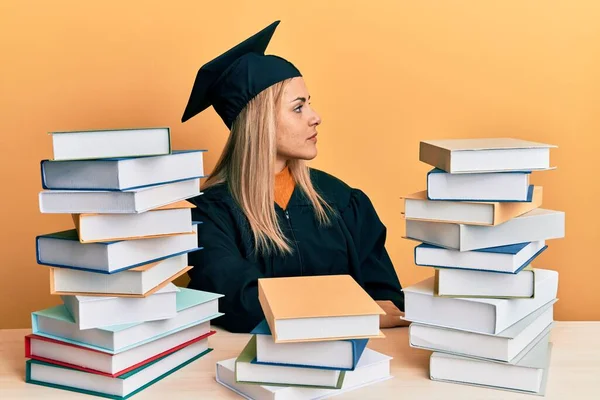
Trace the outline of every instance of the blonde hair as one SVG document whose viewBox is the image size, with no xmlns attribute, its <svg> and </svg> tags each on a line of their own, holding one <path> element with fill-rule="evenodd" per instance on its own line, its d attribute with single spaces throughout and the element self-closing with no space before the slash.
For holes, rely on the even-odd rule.
<svg viewBox="0 0 600 400">
<path fill-rule="evenodd" d="M 233 123 L 230 135 L 223 151 L 214 169 L 203 185 L 202 190 L 218 184 L 226 183 L 233 197 L 247 218 L 253 235 L 256 251 L 260 254 L 268 254 L 274 251 L 284 254 L 292 254 L 292 247 L 280 228 L 274 206 L 274 186 L 275 176 L 277 115 L 284 88 L 289 79 L 275 84 L 261 92 L 248 103 Z M 295 159 L 288 162 L 290 172 L 299 188 L 312 204 L 315 215 L 320 224 L 328 226 L 331 222 L 329 213 L 336 214 L 333 209 L 314 188 L 310 178 L 310 169 L 303 160 Z"/>
</svg>

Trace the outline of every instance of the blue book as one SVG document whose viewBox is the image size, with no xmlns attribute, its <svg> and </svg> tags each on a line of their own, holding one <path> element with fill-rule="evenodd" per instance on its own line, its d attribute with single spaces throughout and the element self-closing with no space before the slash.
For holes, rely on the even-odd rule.
<svg viewBox="0 0 600 400">
<path fill-rule="evenodd" d="M 32 322 L 32 334 L 38 335 L 111 354 L 116 354 L 197 325 L 205 323 L 208 331 L 210 327 L 210 321 L 225 314 L 218 312 L 218 299 L 224 295 L 180 287 L 176 295 L 176 301 L 177 315 L 171 319 L 117 325 L 83 330 L 78 329 L 75 321 L 63 304 L 43 310 L 36 311 L 31 314 Z"/>
<path fill-rule="evenodd" d="M 171 236 L 132 240 L 122 240 L 110 242 L 80 243 L 76 229 L 36 236 L 36 255 L 38 264 L 56 267 L 76 269 L 92 272 L 111 274 L 130 269 L 146 264 L 163 260 L 167 258 L 203 249 L 198 247 L 197 226 L 202 222 L 192 222 L 193 234 L 180 234 Z"/>
<path fill-rule="evenodd" d="M 263 320 L 250 332 L 256 336 L 256 347 L 257 357 L 250 363 L 298 367 L 353 371 L 365 349 L 369 339 L 347 339 L 335 341 L 321 341 L 290 343 L 275 343 L 272 338 L 270 329 L 267 322 Z"/>
<path fill-rule="evenodd" d="M 203 160 L 203 155 L 206 150 L 174 150 L 171 154 L 145 157 L 128 157 L 64 161 L 42 160 L 40 164 L 42 185 L 43 189 L 60 190 L 113 191 L 130 190 L 177 182 L 189 179 L 204 177 Z"/>
<path fill-rule="evenodd" d="M 547 247 L 544 240 L 539 241 L 529 242 L 465 251 L 450 249 L 424 243 L 417 245 L 414 250 L 414 262 L 418 266 L 441 268 L 470 269 L 468 270 L 516 274 L 532 263 Z"/>
</svg>

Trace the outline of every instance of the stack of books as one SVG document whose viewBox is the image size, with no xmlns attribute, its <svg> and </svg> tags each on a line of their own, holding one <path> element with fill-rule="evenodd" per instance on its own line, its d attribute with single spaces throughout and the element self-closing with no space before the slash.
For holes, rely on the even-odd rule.
<svg viewBox="0 0 600 400">
<path fill-rule="evenodd" d="M 192 221 L 192 204 L 185 200 L 199 195 L 199 181 L 203 174 L 203 151 L 171 151 L 170 128 L 64 132 L 52 132 L 54 159 L 41 161 L 42 191 L 38 196 L 41 213 L 66 213 L 72 216 L 74 229 L 37 236 L 36 241 L 37 263 L 49 267 L 51 293 L 61 297 L 61 305 L 32 313 L 32 333 L 25 338 L 26 382 L 111 398 L 128 398 L 212 350 L 208 345 L 208 337 L 214 334 L 210 321 L 222 315 L 218 310 L 218 299 L 223 295 L 176 287 L 172 281 L 189 271 L 188 253 L 199 250 L 197 228 L 200 221 Z"/>
<path fill-rule="evenodd" d="M 529 179 L 532 171 L 551 170 L 549 156 L 552 145 L 507 138 L 423 141 L 420 145 L 420 160 L 434 167 L 427 175 L 427 189 L 405 197 L 406 238 L 421 242 L 414 250 L 414 261 L 417 266 L 435 268 L 433 276 L 405 289 L 405 319 L 410 320 L 409 337 L 411 347 L 431 350 L 429 377 L 433 380 L 480 386 L 543 395 L 545 390 L 552 345 L 549 338 L 553 323 L 553 305 L 557 301 L 558 273 L 554 270 L 534 268 L 532 264 L 547 247 L 546 240 L 565 237 L 565 212 L 541 208 L 543 192 L 541 187 L 531 185 Z"/>
<path fill-rule="evenodd" d="M 385 313 L 372 298 L 348 275 L 311 276 L 259 279 L 259 300 L 266 319 L 255 328 L 249 341 L 238 357 L 218 362 L 216 366 L 216 379 L 221 384 L 249 399 L 312 399 L 328 397 L 390 378 L 390 357 L 366 347 L 369 340 L 384 337 L 379 328 L 379 315 Z"/>
</svg>

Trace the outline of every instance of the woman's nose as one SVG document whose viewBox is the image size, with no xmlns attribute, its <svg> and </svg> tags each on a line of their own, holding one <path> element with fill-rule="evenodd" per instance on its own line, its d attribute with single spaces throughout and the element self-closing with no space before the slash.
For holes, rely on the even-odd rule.
<svg viewBox="0 0 600 400">
<path fill-rule="evenodd" d="M 320 125 L 322 121 L 320 116 L 317 112 L 313 112 L 314 114 L 311 121 L 311 125 L 316 125 L 314 126 Z"/>
</svg>

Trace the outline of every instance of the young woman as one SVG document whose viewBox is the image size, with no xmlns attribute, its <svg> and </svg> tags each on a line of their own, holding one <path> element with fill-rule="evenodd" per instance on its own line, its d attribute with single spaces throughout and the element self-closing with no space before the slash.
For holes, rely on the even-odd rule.
<svg viewBox="0 0 600 400">
<path fill-rule="evenodd" d="M 203 194 L 191 200 L 197 206 L 193 211 L 194 220 L 202 221 L 198 232 L 200 251 L 190 253 L 190 288 L 224 294 L 219 309 L 225 314 L 214 322 L 232 332 L 250 332 L 264 317 L 258 299 L 258 279 L 268 277 L 345 274 L 351 275 L 387 313 L 380 318 L 381 328 L 408 325 L 400 317 L 404 308 L 404 296 L 395 270 L 385 248 L 386 230 L 368 197 L 361 191 L 324 172 L 307 167 L 306 162 L 317 156 L 317 129 L 322 119 L 311 106 L 309 92 L 299 71 L 288 61 L 276 56 L 263 54 L 279 20 L 199 69 L 182 122 L 212 105 L 231 131 L 225 148 L 213 171 L 202 187 Z"/>
</svg>

